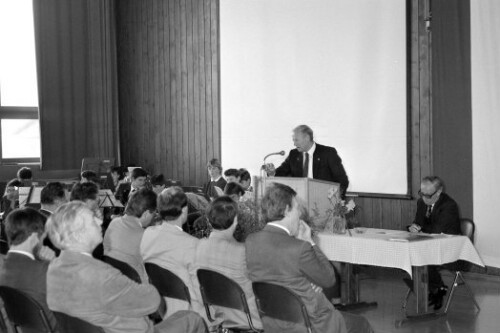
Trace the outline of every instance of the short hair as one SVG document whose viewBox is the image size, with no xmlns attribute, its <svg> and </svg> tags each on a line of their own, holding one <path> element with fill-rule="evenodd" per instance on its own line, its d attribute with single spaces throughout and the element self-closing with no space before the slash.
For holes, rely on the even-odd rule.
<svg viewBox="0 0 500 333">
<path fill-rule="evenodd" d="M 264 219 L 266 223 L 283 219 L 285 216 L 286 207 L 291 208 L 294 198 L 297 194 L 295 190 L 288 186 L 283 184 L 277 183 L 273 183 L 267 188 L 261 203 L 261 208 Z"/>
<path fill-rule="evenodd" d="M 117 173 L 119 177 L 117 178 L 120 180 L 124 179 L 125 177 L 125 171 L 124 167 L 120 166 L 115 166 L 111 168 L 110 173 Z"/>
<path fill-rule="evenodd" d="M 28 180 L 32 179 L 33 175 L 31 169 L 27 167 L 23 167 L 17 171 L 17 178 L 20 180 Z"/>
<path fill-rule="evenodd" d="M 54 204 L 55 200 L 59 198 L 59 199 L 63 199 L 66 195 L 65 188 L 63 184 L 59 182 L 51 182 L 44 186 L 41 192 L 41 204 Z"/>
<path fill-rule="evenodd" d="M 151 183 L 153 186 L 160 185 L 166 185 L 167 183 L 167 182 L 163 174 L 158 174 L 160 175 L 155 175 L 151 177 Z"/>
<path fill-rule="evenodd" d="M 240 176 L 239 170 L 238 169 L 230 168 L 232 169 L 227 169 L 224 173 L 224 174 L 226 177 L 233 176 L 237 178 Z"/>
<path fill-rule="evenodd" d="M 163 220 L 170 221 L 177 219 L 182 213 L 182 209 L 187 206 L 188 202 L 187 197 L 182 188 L 177 186 L 173 186 L 163 190 L 158 197 L 157 202 L 157 209 Z"/>
<path fill-rule="evenodd" d="M 300 133 L 308 135 L 310 138 L 310 140 L 313 140 L 314 138 L 313 131 L 309 126 L 305 125 L 300 125 L 295 128 L 294 128 L 293 132 L 300 132 Z"/>
<path fill-rule="evenodd" d="M 148 173 L 143 169 L 139 167 L 134 169 L 133 169 L 131 173 L 131 177 L 132 179 L 136 179 L 140 177 L 147 177 L 148 175 Z"/>
<path fill-rule="evenodd" d="M 65 204 L 57 208 L 53 214 L 49 218 L 46 224 L 46 230 L 51 241 L 57 248 L 64 250 L 68 248 L 68 245 L 81 244 L 84 242 L 87 231 L 89 221 L 86 217 L 94 218 L 94 214 L 90 208 L 80 201 L 74 201 Z"/>
<path fill-rule="evenodd" d="M 239 168 L 239 173 L 240 181 L 246 181 L 251 179 L 251 175 L 250 175 L 249 171 L 243 168 L 241 168 L 240 170 Z"/>
<path fill-rule="evenodd" d="M 229 184 L 228 182 L 224 189 L 224 194 L 227 195 L 237 195 L 241 196 L 245 194 L 245 191 L 241 185 L 237 183 L 231 182 Z"/>
<path fill-rule="evenodd" d="M 144 188 L 139 190 L 132 193 L 128 201 L 125 211 L 126 214 L 137 217 L 141 217 L 145 211 L 155 211 L 157 206 L 157 196 L 155 192 L 149 189 Z"/>
<path fill-rule="evenodd" d="M 222 196 L 215 199 L 210 205 L 207 211 L 207 217 L 211 225 L 214 229 L 221 230 L 226 230 L 233 224 L 234 220 L 238 213 L 238 204 L 229 197 L 227 196 Z"/>
<path fill-rule="evenodd" d="M 81 172 L 81 178 L 85 178 L 90 182 L 98 183 L 99 181 L 99 179 L 96 172 L 92 170 L 83 170 L 85 171 Z"/>
<path fill-rule="evenodd" d="M 25 207 L 27 208 L 16 209 L 10 213 L 7 217 L 5 225 L 5 230 L 9 245 L 19 245 L 28 239 L 32 233 L 37 232 L 40 236 L 44 231 L 44 227 L 46 218 L 39 212 L 33 208 Z"/>
<path fill-rule="evenodd" d="M 74 201 L 77 200 L 82 201 L 91 200 L 95 200 L 97 199 L 98 191 L 99 191 L 97 185 L 94 183 L 76 183 L 71 192 L 70 199 L 70 201 Z"/>
<path fill-rule="evenodd" d="M 207 167 L 211 166 L 212 167 L 218 168 L 220 170 L 221 174 L 223 169 L 221 163 L 218 159 L 214 158 L 207 163 Z"/>
<path fill-rule="evenodd" d="M 444 187 L 444 183 L 440 177 L 436 176 L 427 176 L 422 179 L 422 183 L 425 182 L 429 182 L 433 184 L 436 189 L 436 190 L 443 189 Z"/>
</svg>

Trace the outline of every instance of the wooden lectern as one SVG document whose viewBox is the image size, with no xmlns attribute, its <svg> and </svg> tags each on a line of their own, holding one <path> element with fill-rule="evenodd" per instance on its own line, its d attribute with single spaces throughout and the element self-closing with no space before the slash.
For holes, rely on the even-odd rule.
<svg viewBox="0 0 500 333">
<path fill-rule="evenodd" d="M 332 208 L 332 206 L 328 198 L 329 191 L 333 188 L 334 191 L 340 191 L 340 184 L 338 183 L 331 182 L 309 178 L 283 177 L 254 177 L 254 183 L 255 199 L 258 200 L 262 198 L 267 187 L 272 183 L 279 183 L 287 185 L 296 191 L 299 202 L 307 208 L 310 216 L 314 218 L 317 217 L 324 216 L 327 209 Z"/>
</svg>

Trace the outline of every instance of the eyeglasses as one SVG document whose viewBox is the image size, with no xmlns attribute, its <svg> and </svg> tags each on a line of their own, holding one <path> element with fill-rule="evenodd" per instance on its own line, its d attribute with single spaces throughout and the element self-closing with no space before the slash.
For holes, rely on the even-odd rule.
<svg viewBox="0 0 500 333">
<path fill-rule="evenodd" d="M 421 189 L 420 191 L 419 189 L 418 194 L 421 198 L 425 198 L 430 199 L 439 191 L 439 189 L 434 192 L 435 193 L 430 194 L 426 194 L 422 193 Z"/>
</svg>

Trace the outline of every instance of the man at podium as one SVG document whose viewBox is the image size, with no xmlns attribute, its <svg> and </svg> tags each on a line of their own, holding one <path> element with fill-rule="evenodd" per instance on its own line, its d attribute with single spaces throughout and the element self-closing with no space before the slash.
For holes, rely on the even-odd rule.
<svg viewBox="0 0 500 333">
<path fill-rule="evenodd" d="M 308 125 L 299 125 L 293 131 L 293 141 L 296 148 L 291 150 L 285 161 L 275 170 L 273 163 L 264 166 L 268 176 L 289 177 L 306 177 L 321 180 L 340 183 L 342 194 L 344 196 L 348 186 L 349 181 L 341 160 L 335 148 L 318 144 L 314 140 L 313 131 Z"/>
</svg>

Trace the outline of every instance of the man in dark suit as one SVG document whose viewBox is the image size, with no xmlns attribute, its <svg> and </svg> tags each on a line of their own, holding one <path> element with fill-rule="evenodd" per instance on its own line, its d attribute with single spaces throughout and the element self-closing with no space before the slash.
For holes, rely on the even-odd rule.
<svg viewBox="0 0 500 333">
<path fill-rule="evenodd" d="M 444 185 L 441 179 L 435 176 L 430 176 L 422 179 L 420 190 L 419 192 L 420 198 L 417 202 L 417 210 L 414 223 L 409 228 L 410 232 L 440 233 L 449 234 L 460 235 L 461 233 L 458 204 L 450 196 L 443 192 Z M 447 287 L 444 284 L 438 270 L 440 266 L 428 266 L 429 289 L 430 291 L 429 299 L 430 305 L 434 304 L 434 310 L 441 308 L 443 298 L 447 291 Z"/>
<path fill-rule="evenodd" d="M 214 158 L 207 163 L 207 170 L 210 177 L 210 181 L 206 183 L 203 187 L 203 192 L 211 198 L 215 198 L 222 194 L 226 185 L 227 185 L 227 181 L 222 177 L 222 173 L 223 169 L 220 161 Z"/>
<path fill-rule="evenodd" d="M 337 311 L 325 296 L 321 289 L 331 287 L 335 282 L 334 269 L 326 257 L 314 242 L 311 236 L 311 230 L 300 218 L 300 210 L 295 191 L 286 185 L 275 183 L 268 187 L 262 201 L 262 212 L 267 224 L 262 231 L 249 235 L 246 241 L 246 260 L 249 279 L 254 282 L 267 282 L 287 287 L 300 297 L 306 308 L 311 321 L 313 332 L 350 332 L 355 333 L 374 332 L 366 319 L 360 316 Z M 302 332 L 303 328 L 296 324 L 275 319 L 264 317 L 262 321 L 265 332 Z"/>
<path fill-rule="evenodd" d="M 0 272 L 0 285 L 14 288 L 23 292 L 35 299 L 44 309 L 52 329 L 56 329 L 56 321 L 54 316 L 47 306 L 46 295 L 46 278 L 49 260 L 54 258 L 54 253 L 47 248 L 41 246 L 42 235 L 44 231 L 45 217 L 37 211 L 31 208 L 15 209 L 10 213 L 6 222 L 6 232 L 10 247 L 9 251 L 5 258 L 2 270 Z M 31 332 L 25 330 L 23 328 L 23 332 Z"/>
<path fill-rule="evenodd" d="M 349 181 L 341 160 L 335 148 L 315 143 L 312 129 L 306 125 L 300 125 L 293 130 L 293 141 L 296 148 L 291 151 L 286 159 L 275 171 L 275 176 L 284 177 L 307 177 L 315 179 L 340 183 L 341 189 L 344 195 L 349 184 Z M 273 175 L 273 165 L 268 171 L 268 175 Z"/>
<path fill-rule="evenodd" d="M 119 185 L 115 193 L 115 196 L 125 207 L 126 205 L 130 194 L 145 187 L 147 179 L 148 173 L 144 169 L 140 168 L 134 168 L 131 173 L 131 183 L 123 183 Z"/>
</svg>

